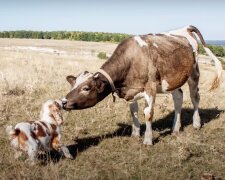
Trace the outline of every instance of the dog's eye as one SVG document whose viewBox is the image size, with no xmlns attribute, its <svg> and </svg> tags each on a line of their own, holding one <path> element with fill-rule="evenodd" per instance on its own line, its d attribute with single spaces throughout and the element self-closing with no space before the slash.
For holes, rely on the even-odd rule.
<svg viewBox="0 0 225 180">
<path fill-rule="evenodd" d="M 90 91 L 91 88 L 89 86 L 85 86 L 81 89 L 84 91 Z"/>
</svg>

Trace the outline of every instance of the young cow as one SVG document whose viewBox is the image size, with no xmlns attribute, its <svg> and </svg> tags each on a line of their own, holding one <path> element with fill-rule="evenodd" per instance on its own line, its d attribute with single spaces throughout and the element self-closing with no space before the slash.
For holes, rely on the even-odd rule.
<svg viewBox="0 0 225 180">
<path fill-rule="evenodd" d="M 215 79 L 212 84 L 211 89 L 218 88 L 222 72 L 222 66 L 220 62 L 206 46 L 205 42 L 201 34 L 197 28 L 193 26 L 190 26 L 166 33 L 156 34 L 151 34 L 131 37 L 120 43 L 112 55 L 101 67 L 94 75 L 80 81 L 81 83 L 76 84 L 77 78 L 69 75 L 66 80 L 73 84 L 77 85 L 68 93 L 63 101 L 63 108 L 66 110 L 83 109 L 93 106 L 102 100 L 111 93 L 116 93 L 119 97 L 131 102 L 130 107 L 133 120 L 133 130 L 132 135 L 136 136 L 140 136 L 140 124 L 137 117 L 138 111 L 138 107 L 137 100 L 144 97 L 146 101 L 146 105 L 144 112 L 146 123 L 146 128 L 144 140 L 144 144 L 148 145 L 152 145 L 152 127 L 153 109 L 158 86 L 163 91 L 172 93 L 175 109 L 175 114 L 173 126 L 173 132 L 179 132 L 181 125 L 180 119 L 181 115 L 181 108 L 183 100 L 183 93 L 180 87 L 186 82 L 188 82 L 190 93 L 192 103 L 194 107 L 193 124 L 194 128 L 200 128 L 201 124 L 198 108 L 200 98 L 198 90 L 199 77 L 198 56 L 197 52 L 198 48 L 198 43 L 195 34 L 198 36 L 207 54 L 212 58 L 215 63 L 217 74 Z"/>
<path fill-rule="evenodd" d="M 9 134 L 12 148 L 15 148 L 16 153 L 15 156 L 17 158 L 21 155 L 21 151 L 25 151 L 28 155 L 30 160 L 34 162 L 36 157 L 39 150 L 48 151 L 53 149 L 63 154 L 68 158 L 74 158 L 70 154 L 68 150 L 64 145 L 60 144 L 61 132 L 60 127 L 64 122 L 60 111 L 62 108 L 61 101 L 49 100 L 43 104 L 42 109 L 40 115 L 40 121 L 32 121 L 22 122 L 18 123 L 15 127 L 11 126 L 7 126 L 6 131 Z"/>
</svg>

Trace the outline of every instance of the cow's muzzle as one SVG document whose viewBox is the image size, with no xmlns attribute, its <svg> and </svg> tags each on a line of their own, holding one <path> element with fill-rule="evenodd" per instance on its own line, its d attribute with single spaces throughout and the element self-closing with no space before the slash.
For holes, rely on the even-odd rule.
<svg viewBox="0 0 225 180">
<path fill-rule="evenodd" d="M 65 110 L 67 110 L 66 105 L 67 105 L 67 101 L 68 101 L 65 97 L 61 99 L 62 103 L 62 108 Z"/>
</svg>

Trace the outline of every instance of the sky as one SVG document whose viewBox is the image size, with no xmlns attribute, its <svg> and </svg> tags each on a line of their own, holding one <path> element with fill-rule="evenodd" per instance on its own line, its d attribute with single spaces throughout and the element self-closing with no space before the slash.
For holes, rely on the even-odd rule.
<svg viewBox="0 0 225 180">
<path fill-rule="evenodd" d="M 72 0 L 0 0 L 0 31 L 21 30 L 55 31 L 59 30 L 72 31 L 106 32 L 126 33 L 135 35 L 138 34 L 157 33 L 175 29 L 191 24 L 197 27 L 202 33 L 206 40 L 225 40 L 225 0 L 197 0 L 193 1 L 189 0 L 156 0 L 158 1 L 145 0 Z"/>
</svg>

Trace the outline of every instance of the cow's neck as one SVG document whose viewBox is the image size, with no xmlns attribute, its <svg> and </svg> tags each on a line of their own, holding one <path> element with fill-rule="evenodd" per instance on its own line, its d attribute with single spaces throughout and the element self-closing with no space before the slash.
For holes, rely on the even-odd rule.
<svg viewBox="0 0 225 180">
<path fill-rule="evenodd" d="M 101 69 L 108 73 L 108 74 L 111 78 L 116 88 L 118 88 L 119 85 L 120 87 L 126 77 L 127 73 L 129 69 L 129 62 L 126 62 L 126 60 L 123 60 L 125 59 L 121 57 L 122 55 L 118 56 L 113 56 L 107 61 L 102 65 Z"/>
</svg>

